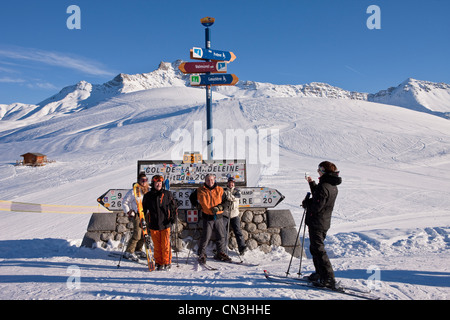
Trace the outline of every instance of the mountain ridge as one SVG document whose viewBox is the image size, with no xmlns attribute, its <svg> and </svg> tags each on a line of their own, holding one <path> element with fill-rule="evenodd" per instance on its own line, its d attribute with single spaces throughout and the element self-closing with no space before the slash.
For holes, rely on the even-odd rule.
<svg viewBox="0 0 450 320">
<path fill-rule="evenodd" d="M 215 87 L 215 91 L 232 98 L 279 97 L 313 97 L 320 98 L 362 100 L 402 107 L 450 119 L 450 85 L 445 83 L 437 83 L 409 78 L 397 86 L 382 90 L 374 94 L 361 92 L 350 91 L 321 82 L 312 82 L 308 84 L 288 85 L 281 85 L 251 81 L 241 81 L 235 86 L 229 86 Z M 0 104 L 0 120 L 20 120 L 46 117 L 47 118 L 74 113 L 93 106 L 104 100 L 123 94 L 144 90 L 166 87 L 189 87 L 189 76 L 181 73 L 177 68 L 183 61 L 177 60 L 173 62 L 160 62 L 158 68 L 148 73 L 132 74 L 120 73 L 112 79 L 102 84 L 92 84 L 83 80 L 74 85 L 65 87 L 52 96 L 35 105 L 16 103 L 8 105 Z"/>
</svg>

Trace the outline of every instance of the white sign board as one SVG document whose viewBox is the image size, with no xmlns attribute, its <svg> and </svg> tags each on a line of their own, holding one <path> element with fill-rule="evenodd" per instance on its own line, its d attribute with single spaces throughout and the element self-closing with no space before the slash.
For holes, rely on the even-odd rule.
<svg viewBox="0 0 450 320">
<path fill-rule="evenodd" d="M 239 189 L 241 196 L 239 200 L 239 207 L 244 208 L 244 207 L 261 208 L 273 208 L 280 202 L 285 198 L 278 190 L 272 188 L 262 187 L 242 187 L 237 189 Z M 174 196 L 174 198 L 178 200 L 179 209 L 191 209 L 192 205 L 189 199 L 189 197 L 193 191 L 194 192 L 195 188 L 184 188 L 180 189 L 171 189 Z"/>
<path fill-rule="evenodd" d="M 234 177 L 236 186 L 246 186 L 246 164 L 245 160 L 231 160 L 215 161 L 212 163 L 175 163 L 171 161 L 148 161 L 142 160 L 138 162 L 138 172 L 145 172 L 149 179 L 154 175 L 162 175 L 169 183 L 171 188 L 176 187 L 188 186 L 190 187 L 199 186 L 203 184 L 207 174 L 215 174 L 217 183 L 223 185 L 227 183 L 229 177 Z"/>
</svg>

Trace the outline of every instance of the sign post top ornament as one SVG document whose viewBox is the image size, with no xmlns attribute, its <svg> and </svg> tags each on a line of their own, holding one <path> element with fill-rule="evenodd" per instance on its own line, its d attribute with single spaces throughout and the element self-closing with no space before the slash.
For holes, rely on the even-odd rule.
<svg viewBox="0 0 450 320">
<path fill-rule="evenodd" d="M 208 27 L 209 27 L 214 24 L 215 20 L 215 18 L 211 17 L 205 17 L 200 20 L 200 21 L 203 26 Z"/>
</svg>

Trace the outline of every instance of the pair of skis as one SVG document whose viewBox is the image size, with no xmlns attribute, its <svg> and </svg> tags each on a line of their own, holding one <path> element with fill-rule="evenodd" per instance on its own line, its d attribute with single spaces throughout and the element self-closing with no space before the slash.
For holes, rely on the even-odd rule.
<svg viewBox="0 0 450 320">
<path fill-rule="evenodd" d="M 155 264 L 153 254 L 150 246 L 151 238 L 148 232 L 147 225 L 144 214 L 142 202 L 143 198 L 143 194 L 139 184 L 135 183 L 133 186 L 133 193 L 135 197 L 137 205 L 140 223 L 141 223 L 142 233 L 145 241 L 144 245 L 147 261 L 149 271 L 155 271 Z"/>
<path fill-rule="evenodd" d="M 244 260 L 238 261 L 231 260 L 225 261 L 216 260 L 217 262 L 240 265 L 244 266 L 253 267 L 259 266 L 259 264 L 255 264 L 246 262 L 242 261 Z M 202 266 L 206 269 L 211 271 L 215 271 L 219 269 L 217 268 L 212 266 L 206 262 L 202 263 L 198 262 L 197 263 Z"/>
<path fill-rule="evenodd" d="M 264 274 L 267 280 L 273 282 L 282 283 L 294 286 L 301 286 L 310 288 L 318 290 L 322 290 L 346 295 L 368 300 L 379 300 L 380 298 L 374 295 L 369 291 L 365 291 L 358 288 L 340 286 L 337 288 L 333 288 L 318 286 L 318 284 L 311 281 L 306 278 L 296 278 L 284 276 L 270 274 L 268 270 L 264 270 Z"/>
</svg>

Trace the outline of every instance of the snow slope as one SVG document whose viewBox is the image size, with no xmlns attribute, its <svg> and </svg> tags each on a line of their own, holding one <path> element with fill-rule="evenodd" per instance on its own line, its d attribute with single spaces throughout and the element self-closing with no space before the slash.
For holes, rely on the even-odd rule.
<svg viewBox="0 0 450 320">
<path fill-rule="evenodd" d="M 325 159 L 337 163 L 343 179 L 326 244 L 337 276 L 345 284 L 366 288 L 378 269 L 380 278 L 374 291 L 381 299 L 449 299 L 450 287 L 449 251 L 450 209 L 450 125 L 447 119 L 416 111 L 362 100 L 291 97 L 244 96 L 223 90 L 213 93 L 214 126 L 222 132 L 233 129 L 254 130 L 260 134 L 279 132 L 278 168 L 259 162 L 248 165 L 250 185 L 277 188 L 286 198 L 278 207 L 292 210 L 297 226 L 301 219 L 302 209 L 298 206 L 308 190 L 303 174 L 308 171 L 315 178 L 318 163 Z M 204 90 L 179 86 L 171 86 L 118 94 L 64 115 L 52 116 L 56 109 L 35 123 L 29 119 L 0 120 L 0 200 L 48 204 L 95 206 L 97 197 L 110 188 L 128 188 L 135 179 L 137 160 L 169 159 L 177 143 L 170 138 L 178 128 L 192 132 L 195 121 L 205 122 Z M 244 260 L 260 264 L 256 267 L 210 262 L 220 269 L 212 272 L 195 267 L 192 256 L 186 265 L 188 250 L 181 252 L 171 272 L 148 273 L 144 266 L 125 261 L 117 268 L 117 260 L 108 256 L 109 251 L 116 250 L 117 243 L 111 242 L 108 248 L 87 249 L 79 247 L 91 215 L 0 211 L 0 299 L 320 299 L 350 299 L 339 294 L 269 283 L 263 277 L 263 269 L 284 275 L 291 257 L 282 249 L 275 248 L 267 255 L 258 250 L 246 253 Z M 41 152 L 57 162 L 39 168 L 13 166 L 19 155 L 29 151 Z M 313 266 L 309 254 L 303 262 L 303 273 L 312 272 Z M 245 148 L 248 156 L 260 147 L 246 143 Z M 299 260 L 293 259 L 291 274 L 297 272 Z M 72 280 L 77 271 L 81 277 L 79 288 Z M 233 142 L 225 141 L 224 148 Z"/>
</svg>

